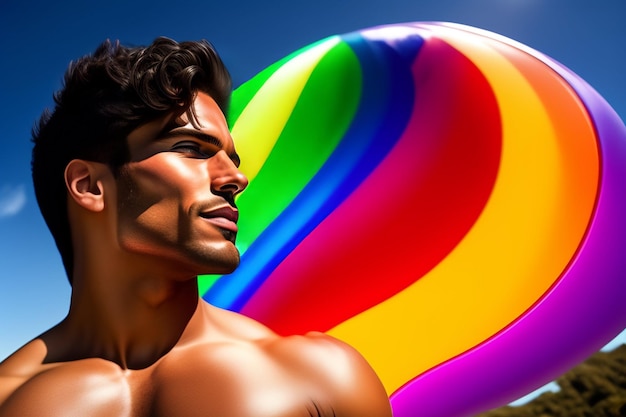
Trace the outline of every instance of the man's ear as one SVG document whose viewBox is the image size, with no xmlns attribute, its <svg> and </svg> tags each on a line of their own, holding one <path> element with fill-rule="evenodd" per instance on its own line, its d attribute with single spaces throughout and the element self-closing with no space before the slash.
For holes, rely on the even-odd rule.
<svg viewBox="0 0 626 417">
<path fill-rule="evenodd" d="M 108 169 L 105 165 L 100 163 L 78 159 L 74 159 L 67 164 L 65 171 L 65 181 L 70 197 L 80 206 L 90 211 L 97 212 L 104 210 L 104 188 L 102 180 L 103 170 Z"/>
</svg>

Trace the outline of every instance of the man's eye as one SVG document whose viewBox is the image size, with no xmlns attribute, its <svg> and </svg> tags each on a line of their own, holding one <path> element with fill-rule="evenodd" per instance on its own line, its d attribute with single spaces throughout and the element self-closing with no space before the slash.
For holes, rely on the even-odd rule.
<svg viewBox="0 0 626 417">
<path fill-rule="evenodd" d="M 171 149 L 172 151 L 195 154 L 201 156 L 210 156 L 201 150 L 200 145 L 194 142 L 181 142 L 174 145 Z"/>
</svg>

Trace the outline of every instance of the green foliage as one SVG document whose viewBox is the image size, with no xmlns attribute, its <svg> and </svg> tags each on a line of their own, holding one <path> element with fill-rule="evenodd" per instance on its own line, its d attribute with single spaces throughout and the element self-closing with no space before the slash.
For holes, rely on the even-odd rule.
<svg viewBox="0 0 626 417">
<path fill-rule="evenodd" d="M 556 381 L 561 388 L 559 392 L 546 392 L 527 404 L 515 407 L 507 406 L 492 410 L 481 414 L 475 417 L 626 417 L 626 344 L 608 352 L 598 352 L 586 361 L 565 374 Z"/>
</svg>

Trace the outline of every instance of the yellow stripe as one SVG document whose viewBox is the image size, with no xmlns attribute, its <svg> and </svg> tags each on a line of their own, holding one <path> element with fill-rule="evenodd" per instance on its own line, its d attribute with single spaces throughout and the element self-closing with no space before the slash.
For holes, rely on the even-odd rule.
<svg viewBox="0 0 626 417">
<path fill-rule="evenodd" d="M 257 175 L 269 155 L 289 118 L 296 103 L 311 73 L 323 56 L 340 41 L 340 37 L 334 37 L 289 60 L 272 75 L 263 85 L 247 105 L 233 127 L 231 134 L 238 148 L 238 152 L 243 162 L 241 169 L 250 181 Z"/>
<path fill-rule="evenodd" d="M 543 104 L 531 86 L 517 69 L 485 41 L 475 42 L 475 36 L 461 37 L 453 30 L 442 30 L 438 35 L 460 51 L 477 65 L 494 90 L 502 113 L 503 139 L 501 166 L 492 194 L 483 212 L 470 232 L 448 256 L 427 275 L 402 292 L 373 308 L 335 327 L 328 333 L 351 344 L 366 357 L 383 381 L 390 394 L 413 377 L 475 346 L 504 328 L 531 306 L 553 283 L 570 260 L 585 230 L 594 199 L 582 199 L 577 181 L 580 177 L 576 171 L 597 173 L 597 157 L 593 132 L 579 132 L 592 137 L 587 148 L 591 155 L 578 167 L 566 160 Z M 578 200 L 579 210 L 571 215 L 569 204 Z"/>
</svg>

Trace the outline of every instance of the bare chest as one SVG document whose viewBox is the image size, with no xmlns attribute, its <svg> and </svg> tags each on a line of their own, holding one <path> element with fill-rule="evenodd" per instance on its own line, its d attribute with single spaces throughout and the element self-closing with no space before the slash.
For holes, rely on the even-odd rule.
<svg viewBox="0 0 626 417">
<path fill-rule="evenodd" d="M 303 417 L 332 415 L 329 409 L 327 413 L 319 400 L 320 396 L 294 375 L 259 357 L 221 358 L 219 354 L 208 360 L 192 355 L 169 360 L 144 370 L 123 370 L 102 361 L 81 361 L 47 370 L 23 383 L 0 407 L 0 417 L 22 415 L 34 415 L 42 417 L 83 417 L 87 415 L 95 417 L 215 417 Z"/>
</svg>

